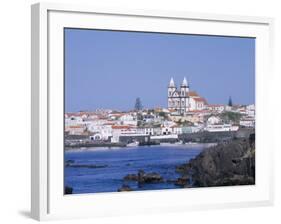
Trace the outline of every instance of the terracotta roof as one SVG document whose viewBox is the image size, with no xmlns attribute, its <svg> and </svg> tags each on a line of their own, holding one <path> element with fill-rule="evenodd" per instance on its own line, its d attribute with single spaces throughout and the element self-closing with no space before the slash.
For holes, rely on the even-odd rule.
<svg viewBox="0 0 281 224">
<path fill-rule="evenodd" d="M 121 113 L 113 113 L 115 114 L 110 114 L 110 116 L 119 117 L 123 116 L 125 114 Z"/>
<path fill-rule="evenodd" d="M 71 126 L 66 127 L 68 128 L 84 128 L 84 126 L 80 125 L 75 125 Z"/>
<path fill-rule="evenodd" d="M 78 113 L 80 116 L 86 115 L 87 117 L 89 114 L 89 112 L 82 112 L 82 111 Z"/>
<path fill-rule="evenodd" d="M 208 107 L 218 107 L 225 106 L 223 104 L 209 104 Z"/>
<path fill-rule="evenodd" d="M 100 120 L 106 120 L 107 118 L 107 117 L 100 115 L 99 115 L 96 117 Z"/>
<path fill-rule="evenodd" d="M 65 115 L 69 116 L 67 117 L 76 116 L 80 116 L 80 114 L 78 113 L 72 112 L 68 112 L 70 113 L 65 113 Z"/>
<path fill-rule="evenodd" d="M 199 97 L 199 95 L 194 91 L 189 91 L 188 94 L 188 96 L 195 97 Z"/>
<path fill-rule="evenodd" d="M 175 112 L 177 110 L 173 109 L 167 109 L 171 112 Z"/>
<path fill-rule="evenodd" d="M 180 127 L 178 125 L 175 125 L 171 126 L 171 128 L 175 128 Z"/>
<path fill-rule="evenodd" d="M 131 127 L 127 125 L 114 125 L 113 124 L 112 129 L 128 129 Z"/>
<path fill-rule="evenodd" d="M 197 113 L 209 113 L 209 111 L 207 110 L 192 110 L 188 112 Z"/>
<path fill-rule="evenodd" d="M 203 103 L 207 104 L 207 101 L 203 98 L 199 97 L 201 98 L 194 98 L 194 100 L 200 102 L 205 102 Z"/>
<path fill-rule="evenodd" d="M 98 115 L 94 112 L 81 111 L 79 112 L 66 112 L 65 115 L 70 116 L 83 116 L 84 115 L 89 116 Z"/>
</svg>

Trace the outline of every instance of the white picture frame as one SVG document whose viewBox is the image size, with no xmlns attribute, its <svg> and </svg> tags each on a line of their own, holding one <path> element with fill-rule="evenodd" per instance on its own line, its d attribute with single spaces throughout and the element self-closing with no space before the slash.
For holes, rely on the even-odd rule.
<svg viewBox="0 0 281 224">
<path fill-rule="evenodd" d="M 32 153 L 31 214 L 34 219 L 41 220 L 122 215 L 174 211 L 183 211 L 193 209 L 198 209 L 271 205 L 273 201 L 273 147 L 269 130 L 272 123 L 270 113 L 271 101 L 267 100 L 272 96 L 271 86 L 273 78 L 272 65 L 273 33 L 273 19 L 257 17 L 206 14 L 199 13 L 138 10 L 100 9 L 89 6 L 39 3 L 31 6 L 32 20 Z M 154 191 L 119 193 L 110 193 L 75 195 L 63 195 L 63 188 L 63 87 L 63 27 L 111 29 L 112 30 L 126 30 L 183 33 L 213 35 L 238 36 L 256 37 L 256 106 L 257 110 L 256 123 L 256 184 L 252 186 L 219 187 L 162 191 Z"/>
</svg>

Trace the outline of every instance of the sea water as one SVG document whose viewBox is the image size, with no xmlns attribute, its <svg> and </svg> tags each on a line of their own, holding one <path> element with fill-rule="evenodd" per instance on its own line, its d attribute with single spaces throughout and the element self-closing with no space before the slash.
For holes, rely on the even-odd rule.
<svg viewBox="0 0 281 224">
<path fill-rule="evenodd" d="M 195 157 L 205 148 L 209 146 L 208 144 L 184 144 L 186 145 L 144 146 L 117 148 L 100 148 L 74 149 L 69 151 L 65 151 L 65 162 L 80 165 L 95 165 L 103 167 L 101 168 L 77 167 L 66 166 L 64 171 L 65 175 L 65 186 L 73 187 L 73 193 L 89 193 L 112 192 L 116 192 L 124 183 L 128 185 L 134 190 L 145 190 L 168 189 L 179 188 L 170 181 L 161 183 L 144 184 L 140 187 L 136 182 L 130 181 L 124 181 L 123 178 L 128 174 L 137 174 L 139 170 L 143 170 L 145 172 L 155 172 L 161 175 L 166 180 L 174 180 L 180 176 L 176 171 L 176 166 L 186 163 L 191 159 Z"/>
</svg>

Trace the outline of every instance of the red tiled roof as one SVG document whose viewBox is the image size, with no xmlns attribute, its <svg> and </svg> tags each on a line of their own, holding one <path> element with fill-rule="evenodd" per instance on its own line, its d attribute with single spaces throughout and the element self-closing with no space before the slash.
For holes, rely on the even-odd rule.
<svg viewBox="0 0 281 224">
<path fill-rule="evenodd" d="M 180 127 L 178 125 L 175 125 L 171 126 L 171 128 L 175 128 Z"/>
<path fill-rule="evenodd" d="M 207 104 L 207 102 L 204 98 L 200 97 L 201 98 L 194 98 L 194 100 L 200 102 L 205 102 L 203 103 Z"/>
<path fill-rule="evenodd" d="M 189 112 L 196 113 L 209 113 L 209 111 L 207 110 L 192 110 Z"/>
<path fill-rule="evenodd" d="M 119 113 L 113 113 L 115 114 L 110 114 L 110 116 L 120 117 L 124 115 L 125 114 Z"/>
<path fill-rule="evenodd" d="M 177 110 L 173 109 L 167 109 L 171 112 L 175 112 Z"/>
<path fill-rule="evenodd" d="M 205 100 L 202 98 L 194 98 L 195 101 L 200 101 L 198 102 L 203 101 Z"/>
<path fill-rule="evenodd" d="M 81 111 L 79 112 L 69 112 L 65 113 L 65 115 L 70 116 L 81 116 L 86 115 L 87 116 L 96 115 L 96 113 L 95 112 Z"/>
<path fill-rule="evenodd" d="M 113 124 L 112 129 L 128 129 L 131 127 L 127 125 L 114 125 Z"/>
<path fill-rule="evenodd" d="M 68 128 L 75 128 L 73 129 L 78 128 L 84 128 L 84 126 L 80 125 L 74 125 L 72 126 L 68 126 Z"/>
<path fill-rule="evenodd" d="M 223 104 L 209 104 L 208 107 L 218 107 L 225 106 Z"/>
<path fill-rule="evenodd" d="M 70 117 L 73 116 L 80 116 L 80 114 L 78 113 L 72 112 L 68 112 L 70 113 L 66 113 L 64 114 Z"/>
<path fill-rule="evenodd" d="M 188 94 L 188 96 L 195 97 L 199 97 L 199 95 L 194 91 L 189 91 Z"/>
</svg>

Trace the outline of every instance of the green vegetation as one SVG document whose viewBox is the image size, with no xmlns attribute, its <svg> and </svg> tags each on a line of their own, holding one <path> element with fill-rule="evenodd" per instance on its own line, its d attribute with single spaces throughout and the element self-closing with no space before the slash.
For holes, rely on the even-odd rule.
<svg viewBox="0 0 281 224">
<path fill-rule="evenodd" d="M 148 109 L 147 112 L 149 114 L 154 114 L 155 112 L 155 110 L 153 109 Z"/>
<path fill-rule="evenodd" d="M 224 123 L 239 123 L 240 120 L 242 115 L 240 113 L 234 112 L 224 112 L 220 114 L 220 117 Z"/>
<path fill-rule="evenodd" d="M 178 125 L 185 126 L 193 126 L 193 123 L 189 121 L 180 119 L 176 122 Z"/>
<path fill-rule="evenodd" d="M 158 116 L 159 114 L 159 116 L 164 118 L 165 119 L 169 118 L 168 117 L 168 114 L 164 112 L 160 111 L 162 112 L 159 112 Z"/>
</svg>

